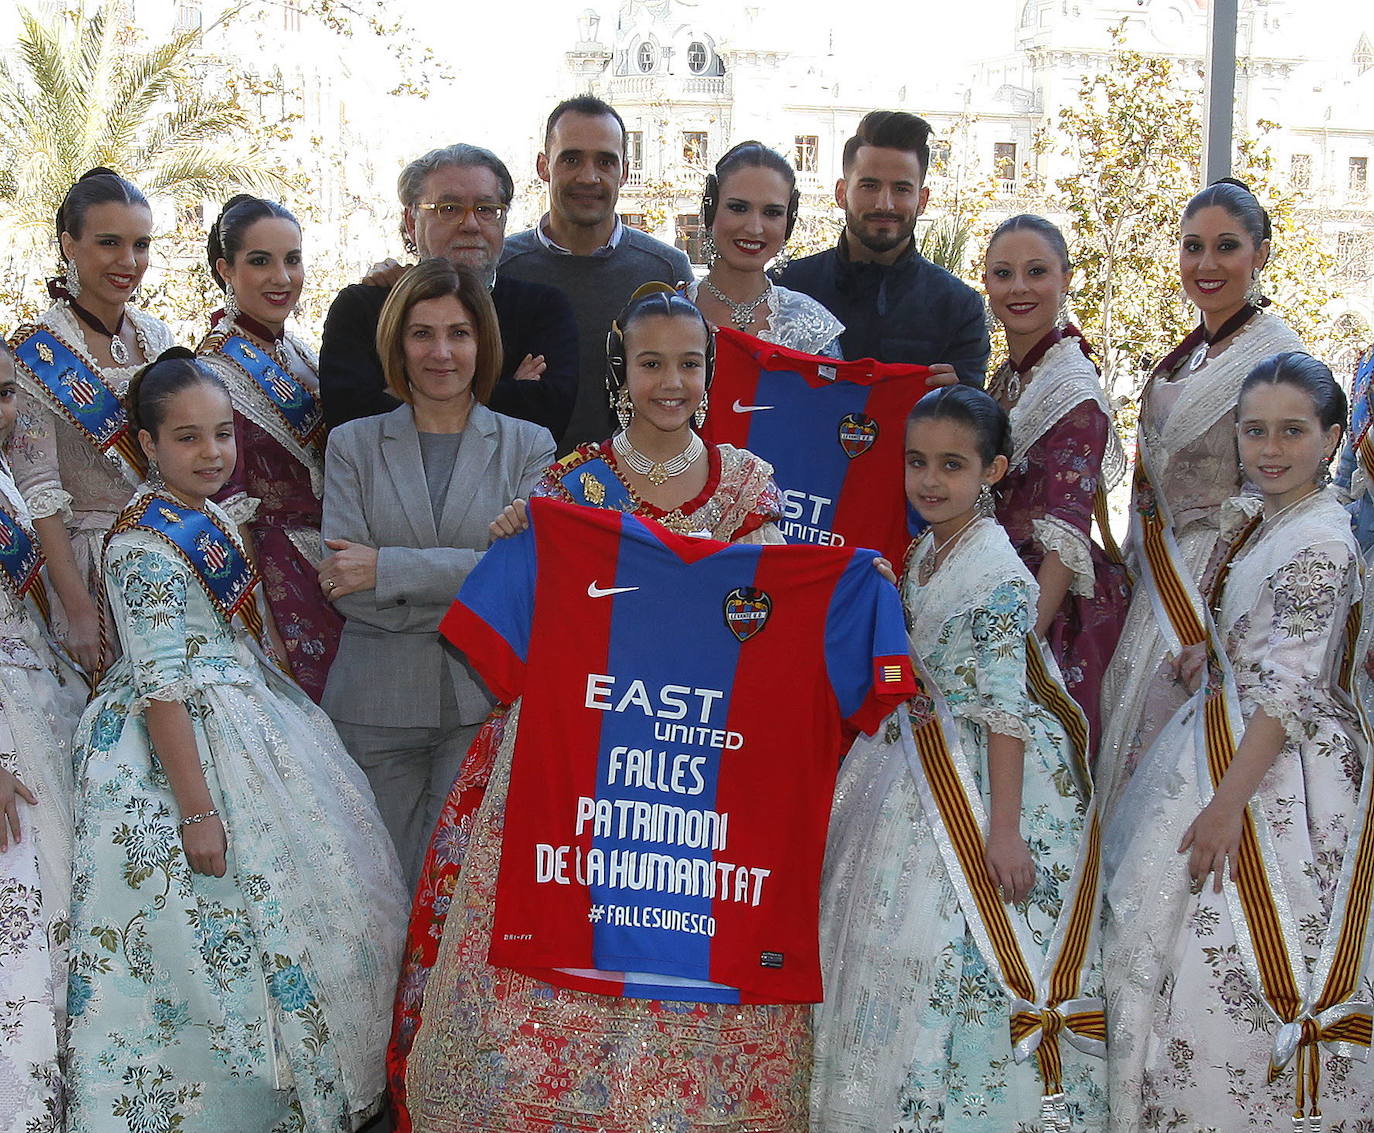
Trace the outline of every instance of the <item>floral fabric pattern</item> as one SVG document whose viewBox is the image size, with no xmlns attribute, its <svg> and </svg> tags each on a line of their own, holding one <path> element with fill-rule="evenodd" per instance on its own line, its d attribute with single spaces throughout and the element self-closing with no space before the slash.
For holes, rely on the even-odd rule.
<svg viewBox="0 0 1374 1133">
<path fill-rule="evenodd" d="M 240 634 L 220 620 L 188 567 L 154 534 L 133 530 L 111 540 L 106 567 L 109 599 L 125 649 L 82 718 L 75 746 L 79 805 L 75 840 L 70 979 L 72 1133 L 218 1129 L 265 1132 L 347 1130 L 375 1107 L 382 1087 L 380 1068 L 404 906 L 399 869 L 367 786 L 323 714 Z M 191 872 L 182 849 L 175 796 L 150 744 L 142 710 L 149 701 L 171 699 L 186 704 L 209 791 L 228 831 L 227 873 L 221 879 Z"/>
</svg>

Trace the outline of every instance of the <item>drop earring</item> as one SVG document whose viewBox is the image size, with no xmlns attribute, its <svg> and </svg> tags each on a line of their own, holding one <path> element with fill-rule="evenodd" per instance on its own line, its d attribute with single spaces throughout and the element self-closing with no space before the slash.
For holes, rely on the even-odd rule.
<svg viewBox="0 0 1374 1133">
<path fill-rule="evenodd" d="M 72 299 L 78 298 L 81 291 L 81 282 L 76 262 L 72 259 L 67 259 L 64 264 L 68 295 Z"/>
<path fill-rule="evenodd" d="M 622 431 L 627 429 L 633 415 L 633 407 L 626 388 L 622 387 L 616 395 L 613 404 L 614 411 Z"/>
<path fill-rule="evenodd" d="M 706 419 L 708 406 L 708 394 L 704 391 L 702 399 L 697 409 L 694 411 L 692 420 L 696 429 L 699 430 L 703 427 Z"/>
<path fill-rule="evenodd" d="M 226 320 L 233 322 L 239 317 L 240 310 L 235 292 L 231 282 L 226 281 L 224 289 L 224 313 Z"/>
<path fill-rule="evenodd" d="M 145 480 L 149 486 L 156 488 L 161 488 L 165 483 L 159 467 L 155 458 L 149 458 Z"/>
<path fill-rule="evenodd" d="M 707 263 L 708 269 L 715 266 L 720 258 L 719 252 L 711 232 L 707 231 L 702 238 L 702 249 Z"/>
<path fill-rule="evenodd" d="M 1249 285 L 1248 285 L 1245 297 L 1247 303 L 1253 306 L 1258 306 L 1262 297 L 1262 293 L 1260 285 L 1260 269 L 1256 268 L 1252 271 Z"/>
<path fill-rule="evenodd" d="M 980 487 L 976 508 L 977 514 L 983 517 L 992 518 L 995 514 L 995 502 L 991 486 L 985 482 Z"/>
</svg>

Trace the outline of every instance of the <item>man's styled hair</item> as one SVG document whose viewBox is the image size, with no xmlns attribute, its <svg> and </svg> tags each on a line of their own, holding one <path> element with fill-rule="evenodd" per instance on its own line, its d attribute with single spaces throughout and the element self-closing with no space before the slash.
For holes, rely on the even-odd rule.
<svg viewBox="0 0 1374 1133">
<path fill-rule="evenodd" d="M 481 147 L 465 143 L 457 143 L 432 150 L 407 164 L 398 177 L 397 186 L 398 195 L 404 209 L 413 209 L 418 203 L 425 179 L 438 170 L 451 167 L 485 167 L 492 171 L 498 182 L 503 205 L 509 206 L 513 198 L 514 186 L 512 177 L 504 162 L 491 151 Z"/>
<path fill-rule="evenodd" d="M 927 121 L 913 114 L 901 111 L 874 110 L 865 115 L 859 124 L 855 135 L 846 142 L 842 154 L 842 168 L 847 173 L 854 163 L 858 149 L 863 146 L 895 149 L 916 154 L 921 164 L 923 175 L 929 166 L 929 140 L 932 129 Z"/>
<path fill-rule="evenodd" d="M 626 154 L 627 137 L 625 124 L 621 116 L 610 104 L 588 93 L 564 100 L 555 107 L 547 119 L 544 140 L 544 144 L 546 155 L 549 148 L 553 131 L 558 121 L 567 113 L 574 113 L 589 117 L 611 117 L 618 124 L 622 137 L 622 157 Z"/>
</svg>

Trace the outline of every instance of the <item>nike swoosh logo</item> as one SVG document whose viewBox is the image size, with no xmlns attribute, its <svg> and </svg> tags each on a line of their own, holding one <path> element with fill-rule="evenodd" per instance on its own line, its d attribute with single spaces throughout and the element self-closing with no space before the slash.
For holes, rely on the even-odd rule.
<svg viewBox="0 0 1374 1133">
<path fill-rule="evenodd" d="M 628 587 L 622 587 L 600 588 L 594 580 L 589 585 L 587 589 L 588 596 L 592 598 L 600 598 L 639 590 L 641 588 L 636 586 Z"/>
<path fill-rule="evenodd" d="M 759 411 L 772 410 L 777 407 L 769 405 L 745 405 L 737 398 L 733 405 L 733 410 L 737 413 L 749 413 Z"/>
</svg>

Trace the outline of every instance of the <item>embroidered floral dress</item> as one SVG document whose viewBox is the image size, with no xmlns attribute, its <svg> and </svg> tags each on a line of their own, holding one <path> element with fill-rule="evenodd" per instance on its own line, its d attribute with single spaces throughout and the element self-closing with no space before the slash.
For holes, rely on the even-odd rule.
<svg viewBox="0 0 1374 1133">
<path fill-rule="evenodd" d="M 1142 395 L 1138 447 L 1148 454 L 1159 481 L 1153 487 L 1168 508 L 1179 553 L 1178 569 L 1199 584 L 1217 542 L 1222 504 L 1241 490 L 1242 478 L 1236 449 L 1235 412 L 1241 382 L 1258 362 L 1276 353 L 1304 349 L 1296 334 L 1270 310 L 1255 314 L 1220 354 L 1193 370 L 1186 358 L 1170 373 L 1152 376 Z M 1101 705 L 1103 726 L 1095 777 L 1105 815 L 1111 812 L 1140 755 L 1187 697 L 1175 679 L 1150 587 L 1144 582 L 1134 588 L 1121 638 L 1103 680 Z M 1124 549 L 1129 562 L 1142 553 L 1132 538 Z M 1132 508 L 1144 502 L 1138 492 L 1133 493 Z"/>
<path fill-rule="evenodd" d="M 36 795 L 37 806 L 19 802 L 22 840 L 0 853 L 0 1133 L 55 1133 L 62 1128 L 59 1052 L 65 1028 L 66 950 L 71 863 L 71 821 L 72 791 L 69 734 L 85 700 L 85 685 L 69 665 L 59 661 L 45 637 L 31 601 L 19 599 L 16 590 L 0 578 L 0 763 Z M 28 528 L 27 510 L 0 456 L 0 505 L 17 521 Z"/>
<path fill-rule="evenodd" d="M 69 992 L 71 1133 L 159 1133 L 166 1130 L 232 1130 L 236 1133 L 349 1130 L 376 1105 L 384 1086 L 383 1057 L 406 901 L 398 864 L 364 777 L 343 748 L 327 717 L 269 663 L 247 633 L 225 623 L 187 562 L 159 534 L 135 528 L 112 537 L 104 560 L 107 592 L 124 650 L 82 718 L 75 742 L 77 796 Z M 142 713 L 152 701 L 181 701 L 187 707 L 210 793 L 228 831 L 227 873 L 221 878 L 192 873 L 181 849 L 176 798 L 151 749 Z M 210 514 L 231 531 L 227 517 L 209 504 Z"/>
<path fill-rule="evenodd" d="M 1109 998 L 1113 1130 L 1292 1130 L 1295 1064 L 1271 1084 L 1265 1081 L 1278 1025 L 1257 995 L 1228 906 L 1233 882 L 1191 896 L 1185 856 L 1174 851 L 1203 805 L 1199 793 L 1200 697 L 1193 697 L 1146 751 L 1106 830 L 1103 853 L 1108 875 L 1105 945 Z M 1244 719 L 1261 707 L 1284 727 L 1285 742 L 1252 798 L 1271 832 L 1271 860 L 1283 878 L 1302 952 L 1300 978 L 1315 965 L 1332 913 L 1364 765 L 1369 758 L 1350 697 L 1337 685 L 1350 603 L 1359 597 L 1358 548 L 1334 491 L 1326 488 L 1254 535 L 1232 562 L 1216 623 L 1234 672 Z M 1374 1079 L 1369 1064 L 1322 1053 L 1320 1104 L 1329 1130 L 1362 1131 L 1374 1115 Z M 1367 970 L 1360 999 L 1374 999 Z"/>
<path fill-rule="evenodd" d="M 14 476 L 35 520 L 61 514 L 69 532 L 76 563 L 94 599 L 103 593 L 100 575 L 100 553 L 104 537 L 136 488 L 139 478 L 97 451 L 57 409 L 35 389 L 21 368 L 16 371 L 19 383 L 18 420 L 9 449 Z M 82 326 L 65 302 L 58 302 L 41 317 L 38 324 L 50 330 L 82 355 L 88 366 L 99 371 L 112 392 L 122 400 L 131 379 L 142 364 L 100 368 L 85 349 Z M 137 330 L 149 361 L 173 345 L 172 331 L 157 318 L 129 306 L 125 312 Z M 65 616 L 54 594 L 53 611 L 54 631 L 60 636 L 66 632 Z"/>
<path fill-rule="evenodd" d="M 323 558 L 320 539 L 324 428 L 313 443 L 303 444 L 252 377 L 218 350 L 228 335 L 243 332 L 222 325 L 199 347 L 200 358 L 227 383 L 234 405 L 238 461 L 233 475 L 217 498 L 233 520 L 249 527 L 267 601 L 286 651 L 292 676 L 318 704 L 337 648 L 344 620 L 321 592 L 315 565 Z M 296 336 L 288 334 L 282 341 L 291 376 L 312 398 L 318 394 L 318 359 Z"/>
<path fill-rule="evenodd" d="M 511 758 L 519 720 L 519 702 L 481 731 L 448 799 L 427 855 L 412 915 L 388 1061 L 398 1128 L 434 1133 L 478 1130 L 505 1133 L 641 1133 L 656 1129 L 720 1133 L 804 1133 L 810 1049 L 809 1009 L 802 1005 L 733 1005 L 660 1001 L 607 996 L 555 987 L 513 970 L 487 965 Z M 711 464 L 706 486 L 697 497 L 668 514 L 631 496 L 635 510 L 680 531 L 700 531 L 729 541 L 782 542 L 774 526 L 780 503 L 769 465 L 745 451 L 724 445 L 707 448 Z M 609 443 L 582 446 L 548 471 L 535 493 L 584 503 L 563 485 L 597 460 L 597 476 L 613 475 L 625 490 Z"/>
<path fill-rule="evenodd" d="M 1026 374 L 1024 392 L 1010 410 L 1013 450 L 1010 471 L 996 487 L 996 514 L 1032 575 L 1037 575 L 1048 553 L 1055 552 L 1073 573 L 1068 592 L 1045 635 L 1069 691 L 1086 715 L 1094 744 L 1100 734 L 1100 693 L 1102 676 L 1116 648 L 1130 597 L 1128 572 L 1091 539 L 1096 492 L 1110 490 L 1124 471 L 1125 460 L 1111 422 L 1095 366 L 1084 354 L 1078 336 L 1067 336 L 1051 345 Z"/>
<path fill-rule="evenodd" d="M 1019 1065 L 1012 1059 L 1009 998 L 978 950 L 940 852 L 944 827 L 930 823 L 891 720 L 887 732 L 858 740 L 840 768 L 823 881 L 821 943 L 826 999 L 815 1008 L 815 1064 L 812 1077 L 812 1130 L 816 1133 L 976 1133 L 1039 1129 L 1042 1091 L 1034 1057 Z M 946 699 L 985 805 L 990 797 L 986 763 L 989 732 L 1017 736 L 1025 742 L 1021 831 L 1036 862 L 1037 883 L 1026 903 L 1008 909 L 1045 948 L 1056 924 L 1084 834 L 1085 798 L 1062 724 L 1028 695 L 1025 652 L 1037 587 L 998 524 L 980 519 L 958 543 L 925 586 L 918 583 L 916 564 L 932 544 L 929 534 L 917 543 L 902 588 L 911 625 L 910 644 Z M 1065 1095 L 1075 1131 L 1103 1129 L 1106 1122 L 1105 1065 L 1062 1042 Z M 1092 973 L 1083 995 L 1100 994 L 1100 975 Z"/>
<path fill-rule="evenodd" d="M 765 325 L 756 336 L 764 341 L 802 352 L 836 358 L 842 357 L 838 341 L 845 328 L 843 324 L 826 308 L 812 297 L 774 284 L 769 314 Z M 685 295 L 691 302 L 696 303 L 700 282 L 694 280 L 685 287 Z"/>
</svg>

